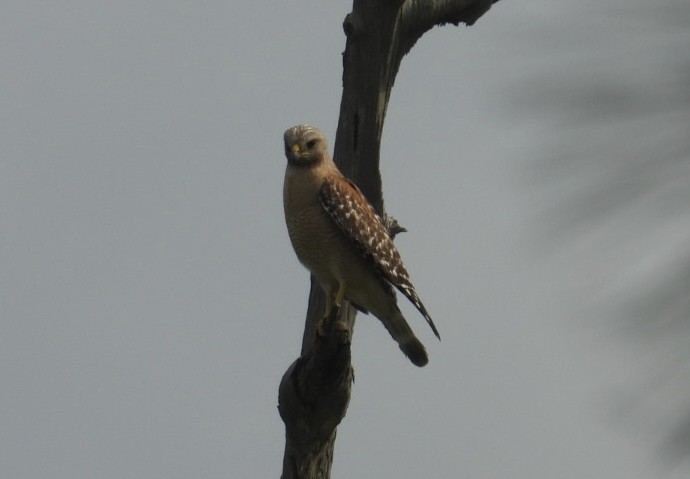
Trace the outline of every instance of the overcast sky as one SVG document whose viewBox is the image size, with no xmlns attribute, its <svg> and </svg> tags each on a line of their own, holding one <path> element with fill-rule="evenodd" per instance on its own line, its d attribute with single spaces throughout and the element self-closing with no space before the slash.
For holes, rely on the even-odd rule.
<svg viewBox="0 0 690 479">
<path fill-rule="evenodd" d="M 309 278 L 289 246 L 282 213 L 283 131 L 296 123 L 315 123 L 333 140 L 341 93 L 343 18 L 352 6 L 346 1 L 137 1 L 0 1 L 0 477 L 70 479 L 279 477 L 285 433 L 276 408 L 279 379 L 300 351 Z M 395 240 L 444 340 L 439 343 L 410 304 L 402 310 L 429 352 L 430 364 L 421 370 L 410 364 L 374 317 L 359 316 L 352 352 L 356 376 L 349 411 L 338 432 L 332 478 L 686 478 L 689 465 L 665 461 L 658 451 L 664 432 L 688 407 L 689 394 L 655 409 L 658 398 L 647 390 L 659 364 L 621 330 L 616 299 L 659 279 L 688 250 L 690 226 L 686 203 L 668 220 L 648 196 L 623 213 L 608 212 L 595 194 L 620 176 L 618 164 L 637 165 L 656 155 L 660 143 L 687 152 L 688 110 L 690 79 L 688 9 L 682 0 L 668 0 L 659 5 L 636 0 L 563 2 L 503 0 L 471 28 L 449 26 L 428 32 L 404 60 L 391 99 L 382 145 L 382 170 L 386 208 L 410 231 Z M 664 194 L 688 192 L 688 161 L 664 174 Z M 614 183 L 628 205 L 639 183 Z M 581 201 L 598 221 L 576 221 Z M 654 166 L 642 178 L 657 178 Z"/>
</svg>

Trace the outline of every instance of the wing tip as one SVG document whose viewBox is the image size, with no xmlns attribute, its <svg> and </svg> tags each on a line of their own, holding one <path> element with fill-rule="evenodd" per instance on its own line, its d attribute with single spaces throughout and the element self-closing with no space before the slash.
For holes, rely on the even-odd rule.
<svg viewBox="0 0 690 479">
<path fill-rule="evenodd" d="M 433 321 L 430 315 L 423 304 L 419 298 L 415 296 L 416 301 L 413 301 L 413 303 L 417 308 L 423 316 L 439 341 L 441 340 L 440 334 Z"/>
<path fill-rule="evenodd" d="M 427 322 L 431 328 L 433 332 L 439 341 L 441 341 L 441 338 L 439 333 L 432 319 L 428 313 L 427 312 L 424 316 Z"/>
<path fill-rule="evenodd" d="M 433 332 L 439 341 L 441 340 L 440 334 L 433 321 L 430 315 L 416 293 L 413 287 L 398 285 L 394 285 L 406 296 L 423 316 L 431 328 Z"/>
</svg>

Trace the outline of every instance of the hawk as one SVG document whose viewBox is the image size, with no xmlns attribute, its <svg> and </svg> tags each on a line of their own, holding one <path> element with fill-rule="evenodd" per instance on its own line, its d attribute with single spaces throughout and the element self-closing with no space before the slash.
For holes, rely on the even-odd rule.
<svg viewBox="0 0 690 479">
<path fill-rule="evenodd" d="M 283 195 L 285 218 L 290 239 L 298 259 L 313 275 L 324 291 L 326 299 L 324 318 L 329 316 L 334 305 L 339 307 L 345 299 L 363 312 L 370 312 L 380 320 L 404 353 L 414 364 L 421 367 L 428 363 L 427 351 L 414 334 L 398 307 L 393 286 L 403 293 L 421 313 L 439 339 L 439 334 L 429 314 L 417 294 L 400 256 L 384 224 L 358 187 L 339 171 L 329 154 L 325 137 L 317 128 L 307 125 L 297 125 L 284 132 L 285 154 L 287 158 Z"/>
</svg>

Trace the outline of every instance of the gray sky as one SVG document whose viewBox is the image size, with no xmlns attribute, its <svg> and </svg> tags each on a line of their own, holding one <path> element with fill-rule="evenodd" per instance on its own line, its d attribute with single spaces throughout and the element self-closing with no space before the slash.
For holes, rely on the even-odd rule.
<svg viewBox="0 0 690 479">
<path fill-rule="evenodd" d="M 0 478 L 162 478 L 279 477 L 285 434 L 276 407 L 279 378 L 299 353 L 309 280 L 289 245 L 282 214 L 283 130 L 296 123 L 313 122 L 333 140 L 341 92 L 342 21 L 350 3 L 315 1 L 276 2 L 3 1 L 0 5 L 0 315 Z M 419 292 L 443 335 L 439 344 L 410 304 L 403 310 L 429 351 L 431 364 L 421 370 L 410 365 L 378 322 L 369 316 L 359 317 L 352 346 L 356 380 L 347 417 L 339 428 L 333 478 L 614 478 L 687 477 L 688 466 L 663 462 L 656 451 L 663 429 L 687 403 L 668 404 L 668 414 L 657 414 L 655 396 L 630 399 L 655 373 L 656 362 L 618 331 L 612 299 L 656 279 L 688 247 L 690 220 L 684 210 L 661 224 L 652 201 L 594 223 L 568 221 L 572 198 L 589 197 L 598 178 L 618 177 L 613 160 L 650 154 L 648 137 L 671 144 L 687 132 L 688 111 L 671 108 L 688 86 L 687 11 L 680 0 L 655 9 L 641 1 L 578 2 L 568 5 L 536 0 L 500 2 L 472 28 L 443 27 L 427 34 L 404 60 L 391 100 L 381 151 L 386 208 L 410 231 L 396 239 Z M 649 427 L 628 420 L 631 411 L 652 410 Z M 595 122 L 585 121 L 595 106 L 602 105 Z"/>
</svg>

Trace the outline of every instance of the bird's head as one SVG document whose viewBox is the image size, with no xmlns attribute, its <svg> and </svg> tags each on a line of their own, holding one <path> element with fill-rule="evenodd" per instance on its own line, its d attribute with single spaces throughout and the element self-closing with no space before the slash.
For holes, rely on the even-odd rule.
<svg viewBox="0 0 690 479">
<path fill-rule="evenodd" d="M 328 155 L 328 146 L 324 135 L 315 127 L 308 125 L 297 125 L 286 130 L 284 134 L 284 144 L 286 157 L 290 165 L 307 167 L 316 165 L 321 162 L 324 157 Z"/>
</svg>

